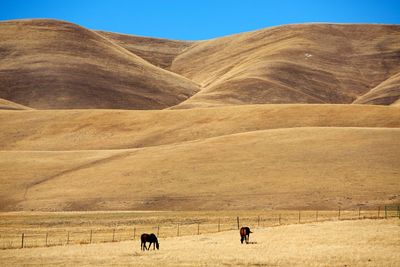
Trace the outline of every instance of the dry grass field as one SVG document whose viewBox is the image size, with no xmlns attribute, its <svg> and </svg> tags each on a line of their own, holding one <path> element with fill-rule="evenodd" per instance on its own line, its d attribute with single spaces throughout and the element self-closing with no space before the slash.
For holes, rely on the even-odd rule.
<svg viewBox="0 0 400 267">
<path fill-rule="evenodd" d="M 383 206 L 400 204 L 400 67 L 399 63 L 400 25 L 306 24 L 275 27 L 202 41 L 179 41 L 90 30 L 69 22 L 46 19 L 0 21 L 0 266 L 42 265 L 81 266 L 154 266 L 395 266 L 399 261 L 399 219 L 383 219 Z M 156 232 L 161 240 L 161 251 L 140 252 L 137 238 L 141 232 Z M 253 228 L 252 244 L 240 245 L 237 229 L 237 215 L 241 224 Z"/>
<path fill-rule="evenodd" d="M 18 112 L 4 110 L 0 112 L 0 150 L 58 151 L 75 150 L 97 150 L 126 149 L 171 144 L 197 140 L 233 134 L 282 128 L 317 127 L 337 127 L 400 128 L 400 109 L 389 106 L 355 105 L 301 105 L 297 104 L 289 105 L 247 105 L 200 109 L 151 111 L 105 110 L 41 110 Z"/>
<path fill-rule="evenodd" d="M 0 250 L 0 260 L 3 266 L 52 266 L 56 265 L 61 266 L 396 266 L 400 259 L 399 253 L 400 233 L 399 228 L 400 224 L 398 219 L 386 220 L 338 221 L 261 228 L 253 228 L 253 234 L 249 237 L 253 244 L 244 245 L 240 244 L 238 231 L 234 230 L 211 234 L 206 234 L 178 237 L 160 238 L 160 250 L 141 252 L 139 241 L 83 245 L 75 245 L 6 250 Z"/>
<path fill-rule="evenodd" d="M 338 128 L 332 127 L 304 128 L 279 129 L 249 132 L 174 144 L 133 149 L 69 151 L 2 151 L 0 156 L 2 210 L 174 210 L 275 209 L 309 209 L 318 208 L 329 209 L 338 207 L 349 208 L 395 203 L 399 201 L 399 167 L 400 128 Z"/>
<path fill-rule="evenodd" d="M 207 211 L 175 212 L 167 211 L 163 212 L 147 211 L 71 212 L 14 212 L 0 213 L 0 249 L 13 249 L 26 248 L 80 244 L 86 244 L 110 242 L 118 242 L 132 240 L 138 240 L 140 234 L 145 232 L 154 233 L 160 238 L 205 234 L 237 229 L 237 218 L 239 218 L 239 224 L 248 226 L 252 228 L 274 227 L 283 225 L 311 223 L 327 221 L 348 220 L 398 218 L 398 211 L 394 209 L 385 211 L 383 206 L 376 210 L 357 209 L 353 210 L 302 210 L 296 211 L 292 210 L 246 211 Z"/>
</svg>

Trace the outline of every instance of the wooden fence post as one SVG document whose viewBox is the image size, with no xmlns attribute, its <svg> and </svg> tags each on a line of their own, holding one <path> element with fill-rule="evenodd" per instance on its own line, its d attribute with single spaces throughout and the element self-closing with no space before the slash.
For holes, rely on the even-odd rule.
<svg viewBox="0 0 400 267">
<path fill-rule="evenodd" d="M 359 207 L 358 218 L 358 219 L 362 218 L 360 217 L 361 213 L 361 207 Z"/>
<path fill-rule="evenodd" d="M 21 248 L 24 248 L 24 233 L 22 233 L 21 240 Z"/>
<path fill-rule="evenodd" d="M 135 240 L 136 234 L 136 227 L 134 227 L 133 232 L 134 232 L 133 236 L 133 240 Z"/>
<path fill-rule="evenodd" d="M 220 232 L 220 217 L 218 220 L 218 232 Z"/>
<path fill-rule="evenodd" d="M 158 224 L 157 231 L 157 238 L 159 236 L 160 226 Z"/>
<path fill-rule="evenodd" d="M 318 222 L 318 209 L 316 212 L 316 222 Z"/>
<path fill-rule="evenodd" d="M 387 206 L 385 204 L 385 219 L 387 219 Z"/>
<path fill-rule="evenodd" d="M 338 220 L 340 220 L 341 210 L 340 206 L 339 208 L 338 213 Z"/>
<path fill-rule="evenodd" d="M 279 220 L 278 218 L 279 222 L 279 225 L 281 225 L 281 214 L 279 214 Z"/>
<path fill-rule="evenodd" d="M 378 206 L 378 219 L 380 219 L 380 206 Z"/>
<path fill-rule="evenodd" d="M 201 234 L 200 233 L 200 223 L 198 223 L 197 226 L 197 235 Z"/>
<path fill-rule="evenodd" d="M 240 228 L 240 221 L 238 216 L 237 218 L 237 225 L 238 231 Z"/>
<path fill-rule="evenodd" d="M 48 245 L 48 232 L 46 232 L 45 243 L 46 248 Z"/>
<path fill-rule="evenodd" d="M 112 241 L 113 242 L 115 242 L 115 228 L 113 228 Z"/>
<path fill-rule="evenodd" d="M 92 230 L 90 230 L 90 238 L 89 242 L 91 245 L 92 241 Z"/>
<path fill-rule="evenodd" d="M 177 235 L 179 238 L 179 222 L 177 225 Z"/>
<path fill-rule="evenodd" d="M 298 214 L 298 223 L 300 223 L 301 219 L 301 213 L 299 209 Z"/>
<path fill-rule="evenodd" d="M 258 227 L 260 227 L 260 216 L 258 216 Z"/>
</svg>

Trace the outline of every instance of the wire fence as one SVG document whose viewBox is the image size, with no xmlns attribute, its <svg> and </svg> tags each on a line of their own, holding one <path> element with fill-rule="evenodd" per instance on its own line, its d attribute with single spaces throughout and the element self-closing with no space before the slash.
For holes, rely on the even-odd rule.
<svg viewBox="0 0 400 267">
<path fill-rule="evenodd" d="M 208 218 L 200 217 L 198 218 L 194 217 L 189 219 L 176 222 L 163 220 L 161 225 L 156 222 L 150 225 L 143 221 L 144 224 L 139 223 L 132 226 L 96 227 L 74 227 L 70 229 L 36 228 L 4 231 L 0 229 L 0 249 L 10 249 L 39 247 L 60 246 L 75 244 L 85 244 L 126 241 L 131 240 L 139 240 L 142 233 L 154 233 L 161 239 L 171 237 L 206 234 L 238 229 L 242 226 L 247 226 L 251 228 L 256 228 L 273 227 L 283 225 L 319 222 L 337 220 L 385 219 L 392 218 L 400 218 L 400 206 L 386 206 L 377 210 L 363 210 L 360 208 L 356 210 L 343 210 L 339 209 L 336 211 L 316 210 L 312 211 L 290 211 L 272 212 L 268 214 L 245 216 L 238 216 L 212 217 Z"/>
</svg>

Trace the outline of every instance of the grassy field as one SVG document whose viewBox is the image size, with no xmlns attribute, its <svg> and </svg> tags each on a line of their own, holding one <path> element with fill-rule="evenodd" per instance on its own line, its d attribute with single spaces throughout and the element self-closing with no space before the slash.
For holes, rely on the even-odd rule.
<svg viewBox="0 0 400 267">
<path fill-rule="evenodd" d="M 399 248 L 400 240 L 399 219 L 389 220 L 361 220 L 324 222 L 254 228 L 250 238 L 251 244 L 241 246 L 237 230 L 226 231 L 218 233 L 164 238 L 160 238 L 160 250 L 141 252 L 139 240 L 123 242 L 83 245 L 56 246 L 52 247 L 4 250 L 0 250 L 0 260 L 3 266 L 20 266 L 24 265 L 57 266 L 157 266 L 321 266 L 395 266 L 400 260 Z"/>
<path fill-rule="evenodd" d="M 358 210 L 334 211 L 321 210 L 293 211 L 230 211 L 213 212 L 209 211 L 197 212 L 79 212 L 22 212 L 0 213 L 0 249 L 22 248 L 22 234 L 24 234 L 24 248 L 36 247 L 112 242 L 131 240 L 137 240 L 139 235 L 144 232 L 155 233 L 161 238 L 212 233 L 237 229 L 237 217 L 239 217 L 239 224 L 257 228 L 294 224 L 326 221 L 331 220 L 351 220 L 369 218 L 384 218 L 385 214 L 383 210 Z M 389 217 L 397 216 L 396 211 L 389 212 Z"/>
</svg>

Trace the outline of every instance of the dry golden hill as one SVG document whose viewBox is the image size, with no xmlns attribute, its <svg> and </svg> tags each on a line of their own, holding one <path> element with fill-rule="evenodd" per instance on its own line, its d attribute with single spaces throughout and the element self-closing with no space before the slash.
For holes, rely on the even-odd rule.
<svg viewBox="0 0 400 267">
<path fill-rule="evenodd" d="M 4 109 L 7 110 L 26 110 L 26 109 L 30 110 L 31 108 L 15 103 L 14 102 L 3 99 L 0 98 L 0 110 Z"/>
<path fill-rule="evenodd" d="M 271 103 L 351 103 L 357 99 L 358 103 L 390 104 L 399 98 L 399 81 L 390 78 L 400 72 L 400 25 L 301 24 L 275 27 L 196 43 L 179 55 L 172 63 L 171 70 L 180 74 L 202 85 L 202 91 L 176 107 L 183 108 L 236 104 Z M 381 88 L 368 93 L 387 79 L 392 81 L 390 94 Z M 369 94 L 363 98 L 359 97 Z"/>
<path fill-rule="evenodd" d="M 0 97 L 29 107 L 41 109 L 102 108 L 141 109 L 160 109 L 178 104 L 198 91 L 198 86 L 189 80 L 178 75 L 157 67 L 153 65 L 97 33 L 67 22 L 39 19 L 41 20 L 21 20 L 0 22 Z"/>
<path fill-rule="evenodd" d="M 171 210 L 184 209 L 188 210 L 211 209 L 311 209 L 353 208 L 363 204 L 365 207 L 400 202 L 400 164 L 400 129 L 386 128 L 298 128 L 257 131 L 162 146 L 123 150 L 51 152 L 47 151 L 0 151 L 1 210 Z"/>
<path fill-rule="evenodd" d="M 400 109 L 388 106 L 354 105 L 252 105 L 232 106 L 202 109 L 149 111 L 93 110 L 9 111 L 0 111 L 0 150 L 45 150 L 122 149 L 153 146 L 207 138 L 236 133 L 269 129 L 301 127 L 400 127 Z"/>
<path fill-rule="evenodd" d="M 400 78 L 400 25 L 342 25 L 320 24 L 288 25 L 198 42 L 187 42 L 92 31 L 71 23 L 52 20 L 20 20 L 0 22 L 0 138 L 0 210 L 119 210 L 280 209 L 351 208 L 362 205 L 367 207 L 400 202 L 400 146 Z M 379 104 L 388 106 L 362 105 L 358 104 Z"/>
<path fill-rule="evenodd" d="M 92 31 L 71 23 L 52 20 L 17 20 L 0 22 L 0 98 L 37 109 L 102 108 L 135 109 L 154 109 L 203 107 L 240 104 L 289 103 L 381 104 L 388 105 L 399 99 L 400 47 L 400 25 L 313 24 L 285 25 L 203 41 L 190 42 L 135 36 L 99 31 Z"/>
<path fill-rule="evenodd" d="M 360 104 L 370 103 L 371 104 L 381 104 L 394 103 L 400 100 L 400 92 L 399 88 L 400 82 L 400 73 L 392 76 L 387 80 L 383 81 L 382 83 L 370 90 L 369 92 L 355 100 L 353 103 Z"/>
<path fill-rule="evenodd" d="M 187 48 L 194 44 L 194 42 L 173 40 L 158 38 L 154 38 L 138 36 L 101 31 L 96 32 L 106 37 L 112 41 L 153 64 L 164 69 L 168 69 L 175 58 Z"/>
</svg>

